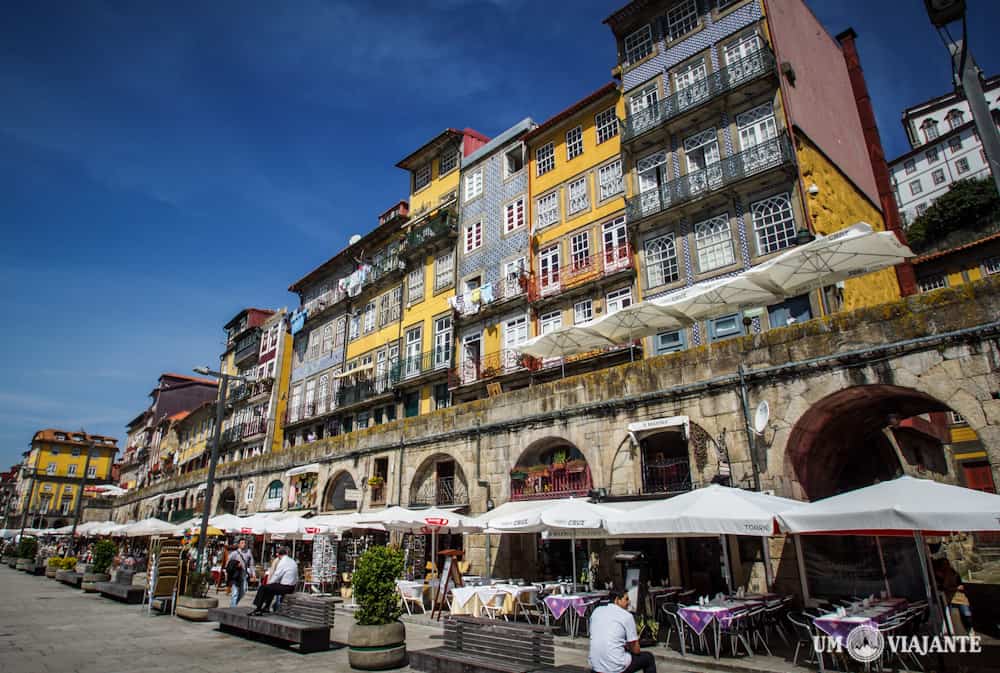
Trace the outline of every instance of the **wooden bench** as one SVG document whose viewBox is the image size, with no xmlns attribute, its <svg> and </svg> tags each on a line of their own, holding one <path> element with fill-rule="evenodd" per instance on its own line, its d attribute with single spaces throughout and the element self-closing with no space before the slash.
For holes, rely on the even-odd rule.
<svg viewBox="0 0 1000 673">
<path fill-rule="evenodd" d="M 481 673 L 485 672 L 520 673 L 542 670 L 550 671 L 554 669 L 554 642 L 551 630 L 543 626 L 513 623 L 465 616 L 449 616 L 444 623 L 444 646 L 409 652 L 409 665 L 417 670 L 433 673 Z M 586 669 L 575 667 L 562 667 L 558 670 L 575 671 L 585 673 Z"/>
<path fill-rule="evenodd" d="M 330 632 L 334 624 L 335 608 L 342 599 L 331 597 L 319 597 L 301 593 L 294 593 L 283 596 L 280 606 L 275 613 L 251 617 L 249 608 L 214 608 L 209 610 L 208 620 L 219 622 L 220 630 L 247 636 L 260 636 L 266 639 L 298 644 L 300 653 L 305 653 L 329 650 Z"/>
<path fill-rule="evenodd" d="M 80 588 L 82 584 L 83 574 L 70 570 L 61 570 L 56 573 L 56 579 L 61 582 L 74 587 Z"/>
<path fill-rule="evenodd" d="M 96 583 L 96 589 L 104 598 L 110 598 L 124 602 L 128 604 L 142 604 L 145 593 L 145 589 L 141 586 L 133 586 L 132 581 L 133 573 L 119 570 L 116 575 L 115 580 L 111 582 L 102 582 Z"/>
</svg>

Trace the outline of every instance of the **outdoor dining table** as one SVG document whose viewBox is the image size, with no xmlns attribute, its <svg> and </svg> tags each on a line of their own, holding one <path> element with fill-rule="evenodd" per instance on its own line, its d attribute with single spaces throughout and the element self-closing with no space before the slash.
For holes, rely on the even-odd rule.
<svg viewBox="0 0 1000 673">
<path fill-rule="evenodd" d="M 607 597 L 607 592 L 594 592 L 590 593 L 552 595 L 545 597 L 544 601 L 549 611 L 556 620 L 566 616 L 567 631 L 575 638 L 580 619 L 585 618 L 588 610 L 602 599 Z"/>
<path fill-rule="evenodd" d="M 451 614 L 465 614 L 477 617 L 481 615 L 483 606 L 488 604 L 499 594 L 504 594 L 504 600 L 500 613 L 504 615 L 515 615 L 521 596 L 537 593 L 537 589 L 533 586 L 521 586 L 509 584 L 496 584 L 492 585 L 456 587 L 452 588 Z"/>
<path fill-rule="evenodd" d="M 729 625 L 735 613 L 753 607 L 765 604 L 765 600 L 761 598 L 744 596 L 739 598 L 732 598 L 714 599 L 706 605 L 696 604 L 679 608 L 678 613 L 682 620 L 700 637 L 709 626 L 713 626 L 713 640 L 715 647 L 715 658 L 719 660 L 720 656 L 721 627 Z M 683 638 L 681 638 L 682 654 L 686 654 L 684 651 Z"/>
<path fill-rule="evenodd" d="M 864 602 L 854 604 L 846 608 L 844 616 L 834 612 L 814 618 L 813 622 L 816 627 L 842 645 L 852 630 L 861 625 L 865 625 L 875 628 L 906 608 L 908 604 L 905 598 L 887 598 L 869 602 L 866 606 Z"/>
</svg>

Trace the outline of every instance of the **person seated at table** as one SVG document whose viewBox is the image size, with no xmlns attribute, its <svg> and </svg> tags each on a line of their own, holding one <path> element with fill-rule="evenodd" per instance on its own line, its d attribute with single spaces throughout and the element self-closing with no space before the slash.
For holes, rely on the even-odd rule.
<svg viewBox="0 0 1000 673">
<path fill-rule="evenodd" d="M 641 669 L 645 673 L 656 673 L 656 665 L 652 654 L 648 652 L 640 652 L 639 640 L 634 617 L 629 610 L 629 597 L 626 592 L 613 589 L 610 593 L 611 603 L 595 609 L 590 617 L 590 645 L 588 662 L 593 673 L 632 673 Z"/>
<path fill-rule="evenodd" d="M 257 616 L 270 611 L 271 602 L 276 595 L 284 595 L 294 592 L 298 581 L 298 566 L 294 559 L 290 558 L 285 547 L 278 547 L 277 552 L 279 559 L 275 571 L 268 579 L 268 583 L 260 587 L 254 599 L 255 610 L 249 614 Z"/>
</svg>

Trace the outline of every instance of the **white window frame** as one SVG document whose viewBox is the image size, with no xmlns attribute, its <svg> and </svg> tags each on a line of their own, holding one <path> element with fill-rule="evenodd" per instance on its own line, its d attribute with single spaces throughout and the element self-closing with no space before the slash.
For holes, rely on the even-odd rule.
<svg viewBox="0 0 1000 673">
<path fill-rule="evenodd" d="M 951 150 L 952 154 L 956 154 L 963 149 L 963 141 L 960 135 L 959 136 L 955 136 L 949 139 L 948 144 L 949 149 Z"/>
<path fill-rule="evenodd" d="M 605 315 L 611 315 L 622 309 L 632 305 L 633 302 L 631 286 L 627 286 L 610 292 L 606 295 L 606 306 Z"/>
<path fill-rule="evenodd" d="M 96 478 L 97 474 L 97 467 L 92 465 L 87 468 L 87 478 L 92 479 Z"/>
<path fill-rule="evenodd" d="M 424 293 L 425 268 L 421 265 L 409 272 L 407 279 L 407 291 L 408 303 L 414 303 L 423 299 Z"/>
<path fill-rule="evenodd" d="M 420 191 L 430 185 L 432 172 L 431 162 L 427 162 L 427 163 L 417 168 L 414 172 L 414 192 Z"/>
<path fill-rule="evenodd" d="M 78 466 L 74 463 L 68 466 L 67 476 L 74 476 L 76 475 Z"/>
<path fill-rule="evenodd" d="M 367 334 L 375 331 L 377 323 L 377 308 L 376 303 L 374 300 L 367 303 L 364 309 L 363 318 L 363 332 Z"/>
<path fill-rule="evenodd" d="M 555 190 L 536 199 L 536 229 L 541 229 L 558 224 L 561 220 L 559 204 L 559 191 Z"/>
<path fill-rule="evenodd" d="M 451 360 L 453 333 L 453 327 L 451 315 L 437 318 L 434 322 L 434 361 L 433 365 L 435 369 L 447 368 L 450 364 Z"/>
<path fill-rule="evenodd" d="M 560 245 L 556 243 L 544 249 L 539 252 L 539 276 L 541 289 L 544 295 L 546 289 L 552 288 L 552 291 L 557 291 L 560 286 L 561 258 L 560 260 Z"/>
<path fill-rule="evenodd" d="M 918 281 L 918 286 L 921 292 L 927 292 L 942 288 L 948 287 L 947 279 L 944 274 L 939 274 L 927 277 Z"/>
<path fill-rule="evenodd" d="M 584 230 L 570 235 L 570 259 L 571 269 L 576 270 L 583 270 L 594 266 L 590 242 L 590 230 Z"/>
<path fill-rule="evenodd" d="M 931 175 L 933 184 L 938 185 L 945 183 L 947 180 L 943 169 L 939 168 L 932 171 Z"/>
<path fill-rule="evenodd" d="M 1000 255 L 984 259 L 983 265 L 984 273 L 987 275 L 991 275 L 1000 274 Z"/>
<path fill-rule="evenodd" d="M 674 5 L 667 10 L 665 17 L 666 37 L 670 40 L 676 40 L 688 34 L 698 26 L 700 19 L 696 0 L 685 0 Z"/>
<path fill-rule="evenodd" d="M 967 157 L 963 157 L 956 160 L 955 165 L 957 174 L 964 174 L 970 171 L 970 166 Z"/>
<path fill-rule="evenodd" d="M 751 203 L 750 208 L 752 222 L 759 255 L 769 254 L 790 247 L 796 243 L 796 224 L 794 210 L 790 193 L 782 193 Z"/>
<path fill-rule="evenodd" d="M 593 302 L 591 299 L 587 299 L 574 303 L 574 324 L 578 325 L 587 322 L 593 319 Z"/>
<path fill-rule="evenodd" d="M 589 193 L 587 175 L 581 177 L 570 182 L 567 186 L 567 215 L 571 216 L 588 210 L 590 206 Z"/>
<path fill-rule="evenodd" d="M 549 142 L 536 149 L 536 176 L 541 176 L 555 169 L 555 163 L 554 142 Z"/>
<path fill-rule="evenodd" d="M 562 312 L 558 310 L 544 314 L 539 317 L 540 325 L 540 334 L 544 335 L 556 330 L 562 326 Z"/>
<path fill-rule="evenodd" d="M 477 220 L 465 225 L 463 233 L 463 249 L 466 254 L 473 252 L 481 247 L 483 242 L 482 231 L 482 220 Z"/>
<path fill-rule="evenodd" d="M 923 193 L 922 184 L 918 178 L 909 182 L 909 186 L 911 195 L 917 195 Z"/>
<path fill-rule="evenodd" d="M 677 281 L 681 277 L 677 255 L 675 238 L 673 232 L 668 234 L 645 240 L 645 265 L 647 276 L 647 287 L 656 287 Z"/>
<path fill-rule="evenodd" d="M 905 174 L 908 175 L 912 174 L 916 172 L 916 165 L 914 159 L 909 159 L 904 162 L 904 166 Z"/>
<path fill-rule="evenodd" d="M 583 133 L 582 126 L 579 125 L 566 132 L 565 138 L 566 142 L 566 150 L 567 162 L 578 156 L 582 155 L 584 150 L 583 143 Z"/>
<path fill-rule="evenodd" d="M 448 174 L 458 166 L 458 152 L 454 150 L 447 150 L 438 157 L 439 169 L 439 177 Z M 446 167 L 445 163 L 446 159 L 452 162 Z"/>
<path fill-rule="evenodd" d="M 503 358 L 505 369 L 509 370 L 520 367 L 522 361 L 521 354 L 514 347 L 524 343 L 528 340 L 529 321 L 526 315 L 522 315 L 506 320 L 503 325 L 503 345 L 504 353 Z"/>
<path fill-rule="evenodd" d="M 526 221 L 525 214 L 525 200 L 522 195 L 504 206 L 504 230 L 507 235 L 525 226 Z"/>
<path fill-rule="evenodd" d="M 939 159 L 939 153 L 937 147 L 930 147 L 925 152 L 925 157 L 929 163 L 936 163 Z"/>
<path fill-rule="evenodd" d="M 694 225 L 696 254 L 699 271 L 706 272 L 730 266 L 736 262 L 730 219 L 728 213 L 699 222 Z"/>
<path fill-rule="evenodd" d="M 449 250 L 435 259 L 435 277 L 434 288 L 436 292 L 454 283 L 454 273 L 455 259 L 454 250 Z"/>
<path fill-rule="evenodd" d="M 467 202 L 480 196 L 483 192 L 483 172 L 481 168 L 464 176 L 463 191 L 463 200 Z"/>
<path fill-rule="evenodd" d="M 613 107 L 595 114 L 595 122 L 596 144 L 600 144 L 618 135 L 618 121 L 615 108 Z"/>
<path fill-rule="evenodd" d="M 650 25 L 647 24 L 625 37 L 623 41 L 623 50 L 626 64 L 631 65 L 640 61 L 645 58 L 653 52 L 652 30 Z"/>
<path fill-rule="evenodd" d="M 624 191 L 624 179 L 622 169 L 622 162 L 620 158 L 599 168 L 598 173 L 600 200 L 602 201 L 612 197 Z"/>
<path fill-rule="evenodd" d="M 421 369 L 422 349 L 422 325 L 418 325 L 405 331 L 405 350 L 404 369 L 403 374 L 404 378 L 410 378 L 420 374 Z"/>
</svg>

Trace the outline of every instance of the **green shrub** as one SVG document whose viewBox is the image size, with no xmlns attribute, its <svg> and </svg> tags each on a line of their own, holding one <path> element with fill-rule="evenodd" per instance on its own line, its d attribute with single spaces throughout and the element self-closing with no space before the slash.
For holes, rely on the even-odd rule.
<svg viewBox="0 0 1000 673">
<path fill-rule="evenodd" d="M 210 573 L 198 572 L 196 571 L 189 574 L 187 580 L 187 584 L 183 595 L 194 598 L 202 598 L 207 595 L 211 577 Z"/>
<path fill-rule="evenodd" d="M 62 559 L 61 566 L 63 570 L 75 570 L 79 560 L 75 557 L 66 557 Z"/>
<path fill-rule="evenodd" d="M 62 563 L 62 559 L 59 557 L 50 557 L 47 562 L 48 567 L 51 568 L 61 569 Z"/>
<path fill-rule="evenodd" d="M 384 625 L 396 621 L 402 613 L 402 609 L 395 582 L 402 575 L 404 564 L 404 553 L 397 547 L 379 547 L 370 548 L 358 560 L 352 579 L 353 596 L 359 607 L 355 614 L 357 623 L 363 625 Z"/>
<path fill-rule="evenodd" d="M 93 546 L 93 554 L 92 573 L 105 574 L 109 569 L 114 558 L 117 553 L 117 547 L 111 540 L 100 540 Z"/>
<path fill-rule="evenodd" d="M 36 538 L 31 537 L 22 537 L 18 546 L 18 550 L 17 554 L 19 558 L 26 559 L 34 559 L 37 553 L 38 546 Z"/>
</svg>

